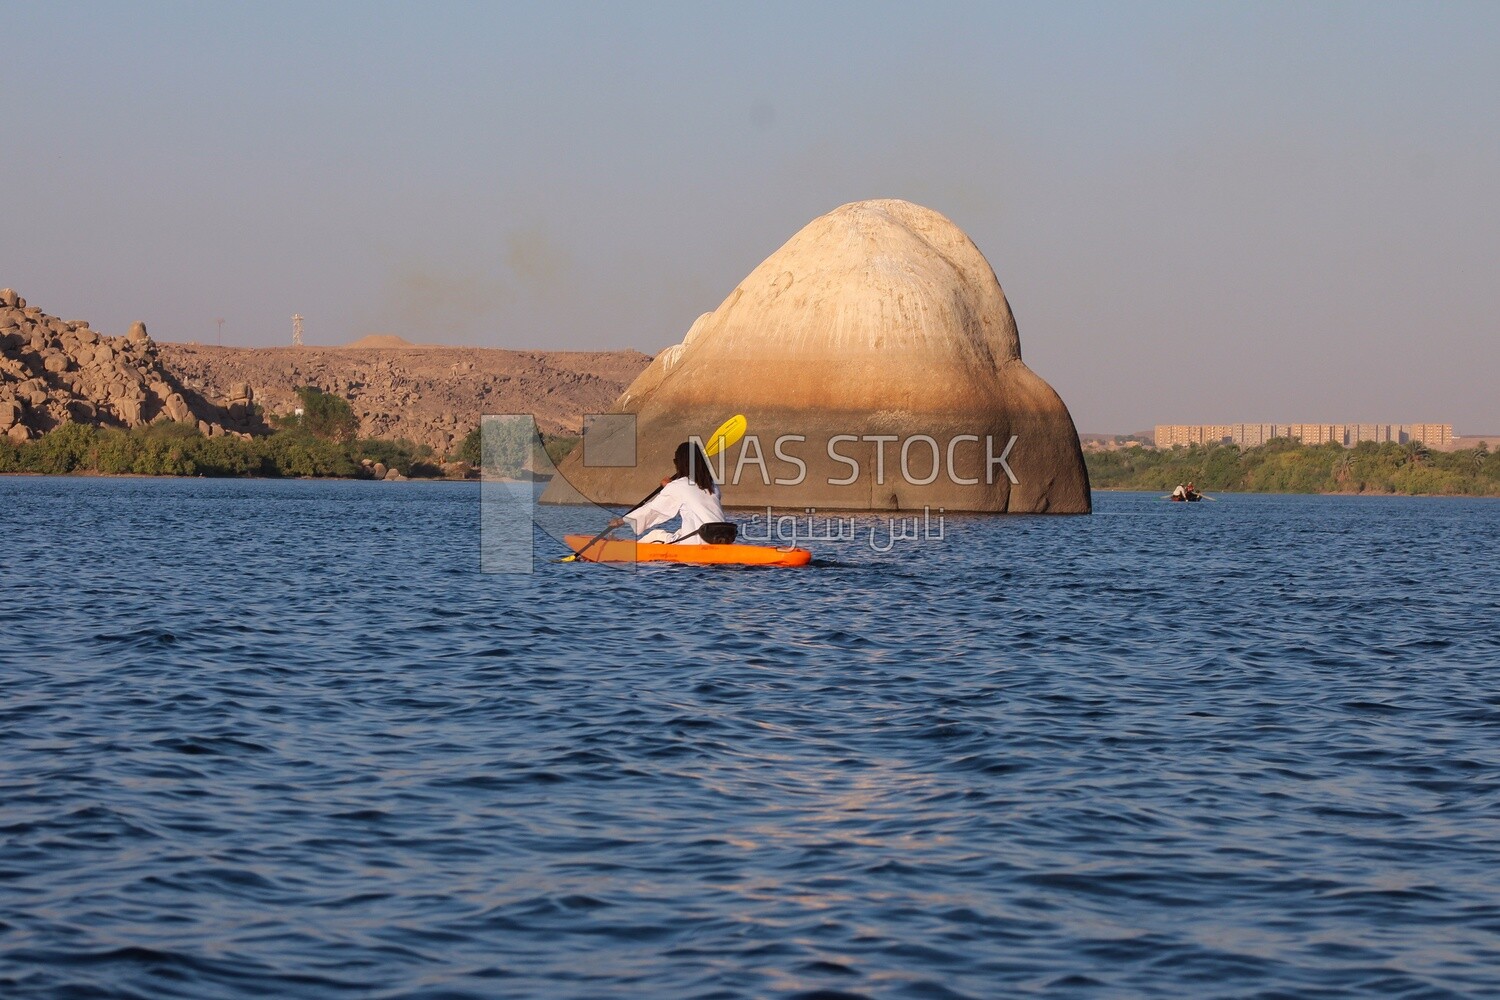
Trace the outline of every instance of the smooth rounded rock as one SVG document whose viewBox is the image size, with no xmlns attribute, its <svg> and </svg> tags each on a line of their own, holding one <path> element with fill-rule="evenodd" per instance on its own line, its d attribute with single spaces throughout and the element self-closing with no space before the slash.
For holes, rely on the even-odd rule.
<svg viewBox="0 0 1500 1000">
<path fill-rule="evenodd" d="M 143 417 L 141 400 L 129 397 L 112 399 L 111 405 L 121 422 L 130 428 L 139 425 L 142 421 Z"/>
<path fill-rule="evenodd" d="M 172 393 L 166 400 L 165 408 L 170 419 L 176 422 L 191 422 L 192 413 L 184 397 L 179 393 Z"/>
<path fill-rule="evenodd" d="M 719 469 L 726 503 L 734 506 L 860 510 L 933 510 L 1087 514 L 1091 508 L 1088 479 L 1075 427 L 1059 395 L 1022 362 L 1017 328 L 1000 284 L 985 257 L 956 225 L 938 213 L 898 199 L 851 203 L 813 221 L 747 276 L 716 310 L 695 321 L 682 343 L 663 351 L 618 400 L 611 411 L 635 419 L 608 422 L 569 455 L 541 499 L 550 502 L 634 503 L 656 486 L 680 440 L 706 436 L 733 413 L 747 416 L 750 433 L 726 454 Z"/>
</svg>

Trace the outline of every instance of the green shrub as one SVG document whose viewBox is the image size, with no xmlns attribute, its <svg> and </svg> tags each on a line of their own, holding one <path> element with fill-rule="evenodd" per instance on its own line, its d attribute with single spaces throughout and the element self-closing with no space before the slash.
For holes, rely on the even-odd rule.
<svg viewBox="0 0 1500 1000">
<path fill-rule="evenodd" d="M 139 451 L 139 438 L 119 429 L 104 429 L 99 432 L 94 451 L 94 470 L 106 474 L 125 474 L 133 472 Z"/>
<path fill-rule="evenodd" d="M 406 439 L 361 439 L 352 445 L 350 451 L 356 463 L 363 458 L 383 464 L 388 468 L 394 468 L 403 475 L 412 475 L 411 469 L 424 455 L 424 448 L 420 448 Z M 426 455 L 431 455 L 431 448 L 424 446 Z"/>
<path fill-rule="evenodd" d="M 300 427 L 315 437 L 326 440 L 345 442 L 353 440 L 358 430 L 358 421 L 348 401 L 336 395 L 309 386 L 297 389 L 298 397 L 302 404 L 303 413 L 300 419 Z"/>
<path fill-rule="evenodd" d="M 318 438 L 303 432 L 279 431 L 261 441 L 262 471 L 268 475 L 299 477 L 353 477 L 357 471 L 357 464 L 346 447 L 332 441 Z"/>
<path fill-rule="evenodd" d="M 87 469 L 93 467 L 94 429 L 87 424 L 66 423 L 27 445 L 28 463 L 33 471 L 49 474 L 63 474 L 77 470 Z"/>
<path fill-rule="evenodd" d="M 254 442 L 248 442 L 235 437 L 220 436 L 213 438 L 203 438 L 193 449 L 193 460 L 201 474 L 218 477 L 239 476 L 256 473 L 262 471 L 262 459 L 260 451 Z"/>
<path fill-rule="evenodd" d="M 476 427 L 466 435 L 456 450 L 455 455 L 456 460 L 464 462 L 475 468 L 481 466 L 482 428 Z"/>
</svg>

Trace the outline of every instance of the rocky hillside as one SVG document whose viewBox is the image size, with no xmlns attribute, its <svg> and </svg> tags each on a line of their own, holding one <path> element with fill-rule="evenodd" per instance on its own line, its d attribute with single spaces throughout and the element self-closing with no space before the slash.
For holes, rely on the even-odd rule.
<svg viewBox="0 0 1500 1000">
<path fill-rule="evenodd" d="M 139 322 L 124 336 L 107 336 L 91 329 L 88 321 L 50 317 L 6 288 L 0 291 L 0 432 L 19 442 L 41 434 L 67 421 L 126 428 L 168 420 L 195 423 L 205 435 L 265 433 L 270 429 L 267 417 L 295 412 L 297 388 L 311 386 L 348 398 L 359 420 L 362 437 L 404 438 L 446 455 L 487 413 L 534 413 L 543 433 L 578 433 L 586 413 L 607 411 L 622 391 L 651 361 L 639 352 L 540 352 L 410 345 L 396 336 L 371 337 L 347 347 L 226 348 L 154 342 Z"/>
<path fill-rule="evenodd" d="M 125 336 L 105 336 L 91 329 L 87 321 L 58 319 L 29 304 L 9 288 L 0 290 L 0 431 L 14 441 L 25 441 L 68 421 L 126 428 L 163 420 L 196 423 L 201 432 L 213 437 L 228 432 L 246 433 L 263 429 L 254 416 L 248 384 L 226 384 L 213 400 L 183 385 L 161 358 L 143 323 L 136 323 Z"/>
<path fill-rule="evenodd" d="M 181 379 L 183 386 L 205 398 L 224 398 L 244 383 L 253 387 L 255 401 L 269 414 L 290 414 L 297 403 L 295 389 L 309 385 L 348 399 L 360 420 L 360 436 L 407 439 L 445 454 L 487 414 L 534 413 L 543 433 L 580 433 L 583 414 L 607 411 L 625 387 L 647 366 L 651 358 L 637 352 L 549 352 L 447 347 L 293 347 L 252 349 L 163 343 L 157 348 L 163 365 Z"/>
</svg>

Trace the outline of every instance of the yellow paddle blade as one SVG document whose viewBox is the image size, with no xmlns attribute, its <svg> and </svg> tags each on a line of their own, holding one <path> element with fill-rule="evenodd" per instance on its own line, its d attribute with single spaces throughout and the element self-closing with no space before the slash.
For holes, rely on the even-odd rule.
<svg viewBox="0 0 1500 1000">
<path fill-rule="evenodd" d="M 738 443 L 743 437 L 747 429 L 747 420 L 742 414 L 738 414 L 725 421 L 707 440 L 705 446 L 706 456 L 712 457 Z"/>
</svg>

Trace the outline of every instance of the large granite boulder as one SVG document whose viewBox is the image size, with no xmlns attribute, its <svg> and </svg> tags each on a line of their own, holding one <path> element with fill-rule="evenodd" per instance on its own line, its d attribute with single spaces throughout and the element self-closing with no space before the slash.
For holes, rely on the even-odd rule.
<svg viewBox="0 0 1500 1000">
<path fill-rule="evenodd" d="M 543 501 L 633 504 L 660 482 L 679 440 L 707 435 L 731 414 L 745 413 L 750 427 L 744 443 L 729 450 L 723 470 L 725 503 L 735 506 L 859 510 L 917 509 L 1080 514 L 1091 510 L 1088 479 L 1078 437 L 1067 408 L 1053 389 L 1022 363 L 1015 321 L 991 266 L 959 227 L 934 211 L 896 199 L 850 203 L 812 222 L 752 272 L 715 311 L 698 318 L 682 343 L 662 352 L 617 401 L 612 412 L 635 415 L 634 465 L 630 464 L 629 420 L 603 420 L 565 460 Z"/>
<path fill-rule="evenodd" d="M 185 399 L 181 394 L 175 392 L 169 395 L 165 403 L 165 410 L 171 421 L 192 423 L 192 412 Z"/>
<path fill-rule="evenodd" d="M 120 422 L 128 427 L 135 427 L 143 422 L 142 400 L 126 396 L 111 399 L 111 405 Z"/>
</svg>

